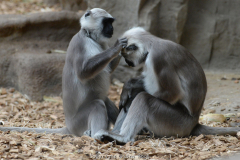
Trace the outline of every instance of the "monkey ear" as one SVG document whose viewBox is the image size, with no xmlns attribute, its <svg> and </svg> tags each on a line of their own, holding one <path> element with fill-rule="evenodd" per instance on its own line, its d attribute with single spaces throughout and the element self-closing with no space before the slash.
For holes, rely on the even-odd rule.
<svg viewBox="0 0 240 160">
<path fill-rule="evenodd" d="M 138 49 L 138 47 L 134 44 L 131 45 L 126 48 L 127 51 L 135 50 L 134 51 Z"/>
<path fill-rule="evenodd" d="M 85 17 L 88 17 L 91 13 L 90 9 L 89 11 L 86 12 Z"/>
</svg>

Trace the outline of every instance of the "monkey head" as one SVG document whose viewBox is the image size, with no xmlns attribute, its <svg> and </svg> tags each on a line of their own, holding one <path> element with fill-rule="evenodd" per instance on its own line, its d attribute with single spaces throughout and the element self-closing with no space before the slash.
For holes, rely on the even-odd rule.
<svg viewBox="0 0 240 160">
<path fill-rule="evenodd" d="M 102 9 L 98 8 L 94 8 L 94 9 L 89 10 L 82 16 L 80 20 L 81 28 L 85 30 L 87 32 L 88 36 L 94 39 L 94 40 L 103 39 L 108 39 L 112 37 L 113 33 L 113 28 L 112 24 L 114 21 L 114 19 L 109 13 Z"/>
<path fill-rule="evenodd" d="M 135 28 L 133 28 L 125 32 L 122 37 L 126 37 L 128 39 L 128 43 L 127 47 L 123 48 L 121 52 L 121 54 L 125 59 L 126 62 L 129 66 L 134 67 L 145 62 L 146 58 L 148 54 L 147 48 L 144 43 L 142 37 L 139 35 L 141 35 L 146 32 L 143 28 L 137 27 Z"/>
</svg>

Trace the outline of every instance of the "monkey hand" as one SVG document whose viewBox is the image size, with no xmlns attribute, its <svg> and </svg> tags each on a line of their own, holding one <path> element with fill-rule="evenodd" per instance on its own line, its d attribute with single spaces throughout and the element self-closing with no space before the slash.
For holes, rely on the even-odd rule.
<svg viewBox="0 0 240 160">
<path fill-rule="evenodd" d="M 114 46 L 115 47 L 117 48 L 118 52 L 118 54 L 121 50 L 121 49 L 126 47 L 127 46 L 127 42 L 128 42 L 127 38 L 121 38 L 117 40 Z"/>
<path fill-rule="evenodd" d="M 126 103 L 131 97 L 132 90 L 131 83 L 128 82 L 124 84 L 122 92 L 120 98 L 119 109 L 119 113 L 123 108 L 125 112 L 127 112 Z"/>
<path fill-rule="evenodd" d="M 97 131 L 93 137 L 96 141 L 106 142 L 110 142 L 114 141 L 118 144 L 122 145 L 126 143 L 127 143 L 127 139 L 124 138 L 124 136 L 119 135 L 112 132 L 110 132 L 106 130 L 101 129 L 100 131 L 99 129 L 98 133 Z M 133 139 L 132 141 L 134 141 Z"/>
</svg>

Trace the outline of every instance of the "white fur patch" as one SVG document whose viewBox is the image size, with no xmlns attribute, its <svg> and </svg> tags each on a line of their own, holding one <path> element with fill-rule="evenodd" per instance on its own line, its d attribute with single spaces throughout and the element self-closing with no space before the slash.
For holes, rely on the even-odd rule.
<svg viewBox="0 0 240 160">
<path fill-rule="evenodd" d="M 145 65 L 144 71 L 143 74 L 145 76 L 144 81 L 145 88 L 148 93 L 152 95 L 154 95 L 158 90 L 159 92 L 159 84 L 157 80 L 158 79 L 154 71 L 153 67 L 153 63 L 152 63 L 150 55 L 149 55 L 146 60 Z"/>
<path fill-rule="evenodd" d="M 87 53 L 86 54 L 88 58 L 89 56 L 89 58 L 94 56 L 102 52 L 103 50 L 100 45 L 90 38 L 86 38 L 86 43 L 89 45 L 85 45 L 88 47 L 86 49 Z"/>
<path fill-rule="evenodd" d="M 141 27 L 135 27 L 133 28 L 132 28 L 128 30 L 124 33 L 122 37 L 132 37 L 137 34 L 139 34 L 139 32 L 146 32 L 145 29 L 144 29 Z"/>
</svg>

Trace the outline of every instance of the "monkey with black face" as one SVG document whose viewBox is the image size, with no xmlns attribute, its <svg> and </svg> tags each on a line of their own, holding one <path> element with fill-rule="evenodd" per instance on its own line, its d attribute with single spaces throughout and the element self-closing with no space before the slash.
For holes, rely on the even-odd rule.
<svg viewBox="0 0 240 160">
<path fill-rule="evenodd" d="M 34 131 L 38 133 L 54 133 L 73 134 L 77 136 L 82 136 L 85 131 L 92 131 L 87 134 L 93 136 L 99 129 L 108 129 L 109 124 L 110 122 L 115 123 L 117 117 L 119 112 L 117 108 L 111 100 L 107 96 L 110 84 L 110 73 L 114 71 L 119 62 L 120 58 L 119 53 L 123 47 L 127 46 L 127 38 L 118 39 L 113 47 L 108 48 L 107 42 L 113 36 L 113 28 L 112 24 L 114 19 L 111 15 L 104 10 L 99 8 L 94 8 L 83 15 L 80 20 L 81 26 L 81 30 L 74 36 L 70 42 L 67 52 L 64 69 L 63 70 L 62 80 L 63 104 L 66 124 L 66 128 L 54 129 L 24 128 L 16 127 L 1 127 L 0 130 Z"/>
<path fill-rule="evenodd" d="M 162 39 L 154 36 L 147 32 L 143 29 L 138 27 L 126 31 L 123 36 L 128 39 L 128 46 L 121 52 L 129 66 L 135 66 L 144 63 L 144 70 L 142 76 L 137 79 L 132 79 L 125 83 L 121 97 L 120 108 L 123 108 L 120 113 L 116 122 L 115 127 L 112 132 L 101 130 L 95 134 L 94 138 L 99 139 L 103 139 L 105 138 L 110 140 L 114 139 L 121 143 L 125 143 L 129 141 L 134 141 L 135 136 L 142 128 L 146 128 L 150 131 L 153 132 L 156 137 L 173 136 L 183 137 L 191 135 L 208 134 L 217 134 L 222 135 L 226 134 L 235 135 L 240 128 L 234 127 L 223 128 L 219 127 L 210 127 L 198 124 L 200 114 L 203 106 L 207 90 L 207 84 L 204 72 L 197 60 L 182 46 L 171 41 Z M 140 92 L 136 93 L 138 89 Z"/>
</svg>

